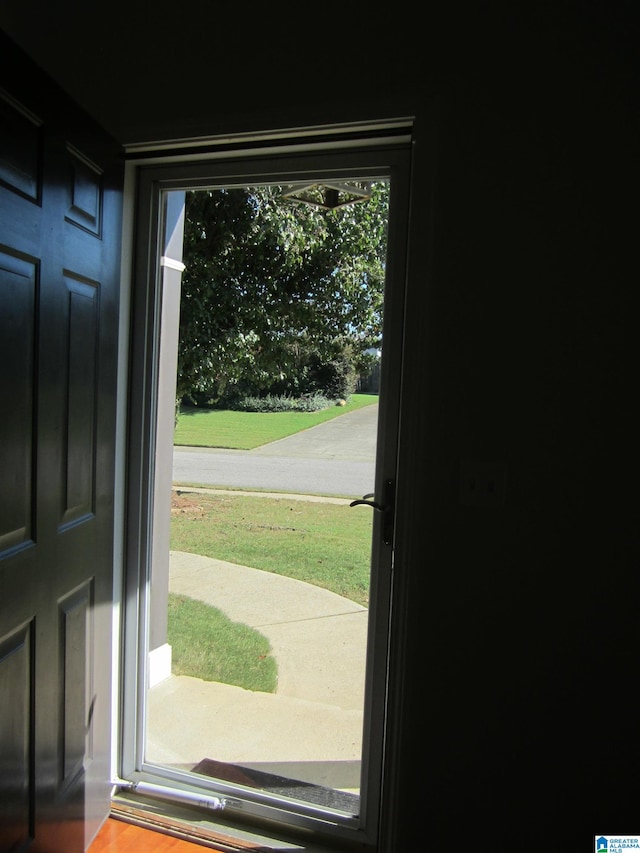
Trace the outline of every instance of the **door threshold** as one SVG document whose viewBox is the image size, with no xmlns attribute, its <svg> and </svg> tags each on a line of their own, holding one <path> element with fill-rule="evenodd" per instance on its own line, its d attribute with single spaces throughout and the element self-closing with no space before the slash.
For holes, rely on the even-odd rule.
<svg viewBox="0 0 640 853">
<path fill-rule="evenodd" d="M 220 831 L 211 829 L 201 825 L 202 821 L 191 816 L 177 816 L 172 813 L 179 810 L 171 809 L 171 814 L 167 813 L 164 807 L 146 805 L 142 807 L 138 804 L 130 804 L 120 801 L 113 801 L 109 821 L 136 827 L 142 833 L 149 834 L 149 842 L 153 840 L 150 836 L 160 834 L 173 837 L 184 845 L 179 847 L 167 846 L 167 853 L 195 853 L 193 847 L 204 847 L 225 853 L 237 853 L 241 851 L 255 853 L 271 853 L 275 848 L 239 838 L 228 836 Z M 104 853 L 121 853 L 117 846 L 104 848 Z M 102 853 L 103 848 L 99 846 L 94 849 L 95 841 L 87 853 Z M 139 849 L 135 846 L 136 853 L 143 853 L 145 848 Z M 150 846 L 149 851 L 157 849 Z M 147 835 L 139 835 L 141 839 Z"/>
<path fill-rule="evenodd" d="M 353 850 L 353 846 L 312 838 L 307 835 L 297 837 L 266 830 L 252 832 L 241 828 L 236 824 L 225 823 L 223 818 L 217 817 L 213 819 L 209 811 L 149 798 L 131 792 L 122 792 L 114 795 L 109 819 L 135 825 L 142 830 L 173 836 L 177 840 L 224 853 L 335 853 Z M 87 853 L 120 853 L 118 847 L 92 848 Z M 196 853 L 191 849 L 176 848 L 175 853 Z M 135 847 L 136 853 L 145 853 L 144 849 Z M 167 853 L 174 853 L 174 849 L 168 846 Z M 149 853 L 157 849 L 150 848 Z"/>
</svg>

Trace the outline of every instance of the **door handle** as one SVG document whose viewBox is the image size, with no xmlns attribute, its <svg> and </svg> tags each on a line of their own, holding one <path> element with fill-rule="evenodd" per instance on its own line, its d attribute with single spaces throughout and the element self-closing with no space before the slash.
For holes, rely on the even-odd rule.
<svg viewBox="0 0 640 853">
<path fill-rule="evenodd" d="M 352 501 L 348 506 L 366 505 L 383 514 L 382 533 L 383 542 L 387 545 L 391 545 L 393 541 L 395 510 L 395 493 L 393 480 L 388 479 L 384 481 L 383 490 L 383 502 L 380 503 L 370 499 L 375 496 L 375 492 L 366 494 L 360 499 Z"/>
<path fill-rule="evenodd" d="M 355 500 L 350 503 L 350 507 L 358 505 L 367 505 L 378 511 L 384 511 L 385 508 L 381 505 L 369 499 L 374 497 L 374 493 L 370 493 L 363 495 L 362 499 Z"/>
</svg>

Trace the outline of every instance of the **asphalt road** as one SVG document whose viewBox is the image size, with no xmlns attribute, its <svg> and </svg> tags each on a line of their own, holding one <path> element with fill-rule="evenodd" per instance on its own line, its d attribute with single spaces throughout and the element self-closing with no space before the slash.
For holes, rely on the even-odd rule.
<svg viewBox="0 0 640 853">
<path fill-rule="evenodd" d="M 287 438 L 281 439 L 250 451 L 179 447 L 174 448 L 173 467 L 173 485 L 197 485 L 221 488 L 255 489 L 299 493 L 359 497 L 374 490 L 375 457 L 378 405 L 374 404 L 338 417 Z"/>
</svg>

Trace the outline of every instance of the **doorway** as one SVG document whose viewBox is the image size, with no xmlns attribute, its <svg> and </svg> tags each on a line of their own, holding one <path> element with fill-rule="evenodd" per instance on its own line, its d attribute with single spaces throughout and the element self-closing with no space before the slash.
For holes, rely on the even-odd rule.
<svg viewBox="0 0 640 853">
<path fill-rule="evenodd" d="M 132 508 L 126 602 L 125 707 L 136 708 L 123 716 L 123 778 L 211 795 L 224 801 L 225 816 L 275 820 L 368 843 L 375 842 L 381 804 L 387 693 L 388 642 L 393 581 L 393 519 L 402 351 L 408 156 L 403 145 L 342 152 L 189 164 L 141 167 L 139 187 L 139 243 L 134 327 L 146 331 L 132 340 L 131 455 L 129 497 Z M 348 620 L 355 625 L 362 651 L 357 676 L 345 679 L 361 683 L 360 707 L 351 708 L 346 735 L 344 721 L 332 728 L 350 741 L 351 752 L 334 754 L 325 746 L 311 762 L 302 753 L 272 754 L 266 760 L 228 751 L 230 718 L 223 717 L 220 697 L 205 701 L 216 736 L 196 763 L 190 754 L 182 761 L 158 749 L 157 724 L 166 702 L 154 703 L 154 695 L 178 681 L 154 677 L 149 656 L 156 603 L 179 586 L 180 571 L 168 566 L 168 581 L 157 569 L 159 548 L 169 556 L 166 539 L 161 543 L 158 511 L 173 487 L 173 455 L 167 454 L 158 416 L 166 406 L 161 379 L 165 349 L 171 278 L 181 274 L 182 256 L 176 257 L 177 235 L 181 235 L 180 204 L 186 193 L 203 192 L 227 193 L 249 187 L 279 188 L 318 181 L 384 182 L 389 187 L 388 252 L 385 260 L 384 313 L 371 490 L 367 494 L 344 496 L 344 512 L 367 514 L 370 573 L 366 608 L 340 596 L 340 606 L 349 601 Z M 261 569 L 207 556 L 192 572 L 194 584 L 217 573 L 217 590 L 208 605 L 222 604 L 219 590 L 230 586 L 229 578 L 244 580 L 240 600 L 246 606 L 250 578 L 264 584 L 256 599 L 284 599 L 273 590 L 276 580 Z M 265 717 L 251 695 L 253 721 L 242 726 L 243 737 L 265 734 Z M 308 732 L 331 726 L 332 710 L 325 702 Z M 299 611 L 293 621 L 322 621 L 323 611 L 316 602 L 309 612 Z M 291 731 L 290 743 L 295 741 L 298 728 L 291 717 L 282 717 L 276 726 Z M 340 640 L 353 653 L 354 639 L 345 633 Z M 299 742 L 307 748 L 312 737 L 301 732 Z M 299 584 L 286 573 L 277 583 Z M 348 506 L 355 497 L 368 506 Z M 333 618 L 337 599 L 331 599 L 329 611 Z"/>
</svg>

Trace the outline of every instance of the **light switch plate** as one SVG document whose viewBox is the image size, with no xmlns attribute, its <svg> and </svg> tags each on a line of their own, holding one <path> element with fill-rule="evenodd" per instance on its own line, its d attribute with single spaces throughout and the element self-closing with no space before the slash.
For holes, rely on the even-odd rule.
<svg viewBox="0 0 640 853">
<path fill-rule="evenodd" d="M 462 460 L 460 464 L 460 482 L 459 499 L 461 504 L 469 506 L 498 507 L 503 505 L 505 500 L 507 476 L 507 466 L 503 463 L 494 463 L 469 460 Z"/>
</svg>

